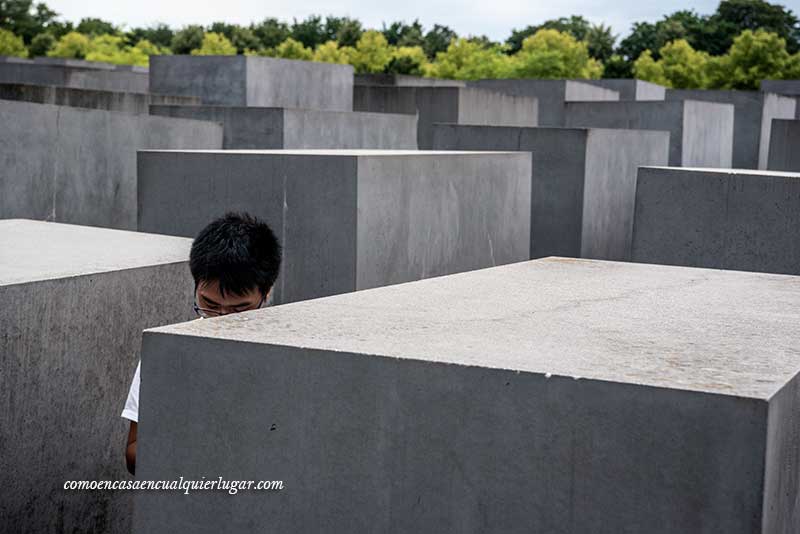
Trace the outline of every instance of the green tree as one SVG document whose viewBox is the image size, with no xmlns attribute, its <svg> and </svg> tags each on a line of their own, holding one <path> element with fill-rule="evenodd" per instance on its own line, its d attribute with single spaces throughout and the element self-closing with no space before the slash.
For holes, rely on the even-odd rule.
<svg viewBox="0 0 800 534">
<path fill-rule="evenodd" d="M 85 55 L 85 60 L 118 64 L 126 64 L 126 59 L 127 46 L 123 37 L 117 35 L 105 34 L 91 38 L 89 50 Z"/>
<path fill-rule="evenodd" d="M 266 49 L 275 48 L 287 39 L 291 33 L 288 25 L 275 18 L 267 18 L 259 23 L 251 25 L 250 29 L 260 41 L 261 47 Z"/>
<path fill-rule="evenodd" d="M 97 18 L 82 18 L 74 30 L 85 35 L 92 36 L 106 35 L 107 34 L 112 35 L 118 33 L 118 29 L 111 23 Z"/>
<path fill-rule="evenodd" d="M 299 22 L 295 19 L 291 29 L 291 35 L 292 39 L 301 43 L 306 47 L 312 49 L 328 40 L 322 21 L 320 16 L 313 15 Z"/>
<path fill-rule="evenodd" d="M 666 78 L 661 63 L 654 59 L 650 50 L 646 50 L 639 55 L 634 63 L 633 68 L 633 72 L 636 78 L 642 80 L 647 81 L 665 86 L 670 88 L 670 83 Z"/>
<path fill-rule="evenodd" d="M 572 35 L 551 29 L 543 29 L 523 41 L 522 49 L 513 58 L 513 71 L 516 77 L 525 78 L 599 78 L 602 73 L 602 65 L 596 60 L 590 57 L 586 43 L 577 41 Z"/>
<path fill-rule="evenodd" d="M 614 47 L 617 37 L 612 31 L 611 27 L 600 24 L 591 26 L 585 36 L 584 41 L 587 45 L 587 49 L 590 56 L 595 59 L 604 63 L 610 59 L 614 52 Z"/>
<path fill-rule="evenodd" d="M 628 61 L 623 57 L 618 54 L 613 54 L 608 60 L 604 62 L 603 69 L 603 78 L 615 79 L 626 78 L 633 78 L 633 63 Z"/>
<path fill-rule="evenodd" d="M 759 29 L 754 32 L 750 30 L 743 31 L 739 36 L 735 38 L 728 54 L 722 57 L 719 72 L 722 76 L 718 75 L 714 85 L 725 88 L 757 90 L 762 79 L 777 79 L 786 78 L 793 69 L 793 57 L 787 50 L 785 39 L 774 33 Z"/>
<path fill-rule="evenodd" d="M 511 60 L 499 46 L 488 48 L 464 38 L 452 40 L 446 51 L 437 53 L 436 61 L 424 68 L 425 74 L 432 77 L 469 80 L 489 78 L 501 78 L 509 76 L 511 72 Z"/>
<path fill-rule="evenodd" d="M 354 49 L 351 47 L 340 47 L 338 42 L 334 40 L 329 40 L 329 41 L 318 46 L 314 52 L 312 58 L 313 61 L 330 63 L 345 64 L 349 64 Z"/>
<path fill-rule="evenodd" d="M 386 68 L 386 72 L 398 74 L 415 75 L 423 75 L 428 64 L 427 56 L 421 46 L 401 46 L 393 49 L 392 53 L 392 57 Z"/>
<path fill-rule="evenodd" d="M 236 55 L 237 51 L 235 46 L 223 35 L 215 32 L 208 32 L 205 33 L 200 47 L 191 51 L 191 55 L 203 56 L 214 55 Z"/>
<path fill-rule="evenodd" d="M 56 12 L 47 7 L 43 2 L 34 4 L 32 0 L 0 0 L 0 29 L 5 29 L 22 38 L 25 44 L 30 44 L 35 36 L 43 32 L 53 23 L 58 16 Z"/>
<path fill-rule="evenodd" d="M 56 45 L 56 38 L 48 32 L 44 32 L 37 35 L 32 41 L 29 48 L 30 55 L 34 57 L 44 56 Z"/>
<path fill-rule="evenodd" d="M 28 51 L 25 46 L 23 39 L 15 35 L 10 30 L 0 29 L 0 55 L 5 56 L 12 56 L 25 58 L 28 57 Z"/>
<path fill-rule="evenodd" d="M 252 29 L 244 27 L 234 24 L 230 24 L 222 22 L 215 22 L 209 28 L 209 32 L 217 33 L 226 37 L 236 49 L 238 54 L 242 54 L 247 50 L 256 50 L 261 48 L 261 41 L 255 34 Z"/>
<path fill-rule="evenodd" d="M 735 38 L 745 30 L 757 31 L 759 29 L 776 34 L 787 42 L 787 50 L 791 53 L 797 52 L 800 48 L 800 27 L 797 17 L 789 10 L 778 4 L 771 4 L 763 0 L 722 0 L 719 5 L 717 11 L 708 20 L 713 48 L 708 50 L 711 54 L 720 55 L 726 53 L 732 45 Z"/>
<path fill-rule="evenodd" d="M 275 57 L 286 59 L 303 60 L 311 60 L 313 57 L 313 52 L 310 48 L 306 47 L 300 42 L 290 37 L 289 37 L 275 49 Z"/>
<path fill-rule="evenodd" d="M 59 39 L 55 46 L 46 54 L 50 57 L 81 59 L 85 59 L 86 55 L 91 51 L 91 42 L 88 36 L 75 32 L 70 32 Z"/>
<path fill-rule="evenodd" d="M 417 19 L 410 25 L 400 21 L 394 22 L 387 27 L 384 22 L 382 32 L 388 43 L 392 46 L 411 47 L 418 46 L 422 47 L 425 41 L 424 36 L 424 31 L 423 27 Z"/>
<path fill-rule="evenodd" d="M 386 39 L 381 32 L 374 30 L 370 30 L 363 33 L 356 46 L 351 59 L 351 63 L 358 73 L 376 73 L 383 72 L 391 60 L 393 52 Z"/>
<path fill-rule="evenodd" d="M 446 26 L 435 24 L 434 27 L 425 34 L 422 46 L 428 58 L 432 59 L 436 57 L 439 52 L 446 51 L 453 40 L 458 38 L 456 32 Z"/>
<path fill-rule="evenodd" d="M 694 50 L 690 44 L 684 39 L 679 39 L 667 44 L 660 50 L 662 67 L 664 76 L 668 81 L 670 87 L 678 89 L 704 88 L 708 86 L 708 65 L 709 57 L 707 53 Z"/>
<path fill-rule="evenodd" d="M 161 49 L 166 49 L 171 47 L 175 33 L 167 24 L 161 23 L 157 23 L 147 28 L 133 28 L 125 33 L 126 41 L 131 45 L 135 45 L 141 41 L 145 40 Z"/>
<path fill-rule="evenodd" d="M 182 55 L 189 54 L 194 50 L 202 47 L 205 33 L 203 27 L 198 25 L 190 25 L 183 28 L 175 33 L 171 45 L 171 49 L 173 53 Z"/>
<path fill-rule="evenodd" d="M 364 32 L 361 22 L 355 19 L 344 17 L 327 17 L 324 28 L 327 41 L 334 40 L 341 46 L 345 46 L 354 47 Z"/>
</svg>

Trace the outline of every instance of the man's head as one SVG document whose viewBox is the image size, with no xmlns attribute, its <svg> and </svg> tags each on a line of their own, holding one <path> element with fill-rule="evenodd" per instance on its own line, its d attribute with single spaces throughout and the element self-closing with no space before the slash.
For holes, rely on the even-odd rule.
<svg viewBox="0 0 800 534">
<path fill-rule="evenodd" d="M 279 273 L 281 261 L 281 248 L 274 234 L 267 224 L 247 214 L 230 213 L 212 222 L 201 231 L 193 243 L 190 255 L 190 269 L 195 282 L 196 307 L 200 315 L 208 317 L 250 310 L 260 307 L 267 299 Z"/>
</svg>

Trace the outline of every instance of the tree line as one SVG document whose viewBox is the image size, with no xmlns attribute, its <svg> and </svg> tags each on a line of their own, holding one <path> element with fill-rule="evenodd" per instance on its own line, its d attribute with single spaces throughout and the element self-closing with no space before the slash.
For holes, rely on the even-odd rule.
<svg viewBox="0 0 800 534">
<path fill-rule="evenodd" d="M 667 15 L 655 23 L 637 22 L 622 40 L 608 25 L 591 23 L 581 16 L 564 17 L 514 30 L 504 42 L 495 42 L 485 36 L 460 36 L 449 27 L 437 24 L 427 30 L 417 21 L 384 23 L 380 29 L 367 29 L 356 18 L 311 16 L 290 23 L 269 17 L 246 26 L 219 22 L 207 26 L 191 25 L 175 30 L 164 23 L 127 29 L 97 18 L 84 18 L 76 24 L 64 20 L 44 3 L 31 0 L 0 0 L 0 55 L 65 57 L 121 64 L 147 65 L 150 54 L 192 54 L 199 55 L 242 54 L 352 64 L 357 72 L 382 72 L 462 79 L 522 77 L 541 78 L 638 78 L 677 88 L 757 88 L 761 78 L 800 78 L 800 22 L 791 10 L 762 0 L 722 0 L 714 14 L 703 15 L 687 9 Z"/>
</svg>

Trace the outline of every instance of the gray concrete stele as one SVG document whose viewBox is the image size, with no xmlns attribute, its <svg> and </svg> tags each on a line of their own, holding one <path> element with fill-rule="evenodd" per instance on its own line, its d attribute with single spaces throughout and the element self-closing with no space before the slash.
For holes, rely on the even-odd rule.
<svg viewBox="0 0 800 534">
<path fill-rule="evenodd" d="M 140 151 L 138 164 L 139 224 L 140 231 L 192 237 L 210 220 L 230 210 L 246 211 L 263 218 L 273 228 L 284 248 L 284 264 L 273 294 L 277 304 L 404 282 L 528 259 L 530 239 L 531 155 L 524 153 L 488 153 L 345 150 L 290 150 L 282 151 Z"/>
<path fill-rule="evenodd" d="M 195 96 L 201 97 L 203 104 L 210 105 L 304 108 L 337 111 L 352 111 L 353 87 L 353 66 L 252 56 L 210 56 L 165 55 L 150 57 L 150 91 L 154 93 Z"/>
<path fill-rule="evenodd" d="M 472 88 L 454 87 L 429 87 L 355 86 L 354 91 L 354 110 L 359 111 L 386 113 L 418 114 L 418 129 L 417 142 L 420 149 L 431 149 L 433 145 L 433 123 L 444 123 L 505 126 L 536 126 L 538 122 L 538 101 L 531 97 L 513 96 L 493 91 Z"/>
<path fill-rule="evenodd" d="M 102 532 L 110 534 L 130 534 L 133 491 L 67 491 L 63 484 L 69 480 L 130 480 L 123 460 L 129 424 L 120 417 L 139 356 L 142 329 L 192 319 L 193 282 L 187 265 L 191 239 L 18 219 L 0 220 L 0 379 L 0 486 L 2 490 L 0 529 L 4 532 Z"/>
<path fill-rule="evenodd" d="M 274 108 L 214 106 L 155 105 L 150 107 L 150 114 L 222 122 L 224 129 L 223 149 L 403 149 L 410 150 L 417 149 L 417 119 L 416 115 L 379 113 L 326 111 L 291 108 Z"/>
<path fill-rule="evenodd" d="M 0 218 L 19 217 L 124 229 L 136 229 L 136 150 L 148 148 L 222 148 L 223 128 L 217 123 L 23 102 L 0 100 Z"/>
<path fill-rule="evenodd" d="M 136 493 L 133 534 L 172 534 L 188 527 L 197 534 L 263 532 L 347 532 L 617 534 L 624 532 L 655 534 L 790 534 L 800 531 L 796 504 L 800 498 L 800 384 L 798 356 L 800 333 L 800 284 L 797 277 L 569 259 L 548 258 L 150 330 L 143 337 L 141 409 L 137 475 L 147 480 L 202 479 L 283 481 L 282 491 L 241 491 L 234 497 L 223 491 L 150 491 Z"/>
<path fill-rule="evenodd" d="M 444 150 L 518 150 L 532 153 L 531 224 L 531 257 L 536 258 L 553 255 L 618 260 L 629 260 L 637 170 L 640 165 L 663 165 L 667 162 L 669 147 L 669 133 L 626 130 L 494 127 L 485 126 L 435 125 L 434 148 Z"/>
<path fill-rule="evenodd" d="M 147 93 L 149 84 L 149 76 L 147 69 L 123 69 L 106 64 L 72 60 L 57 60 L 53 57 L 44 62 L 39 58 L 32 60 L 16 58 L 8 58 L 0 62 L 0 83 L 30 84 L 58 86 L 83 89 L 120 92 Z"/>
<path fill-rule="evenodd" d="M 581 82 L 612 90 L 618 92 L 620 96 L 619 100 L 630 101 L 665 101 L 666 87 L 657 84 L 645 81 L 633 79 L 587 79 L 585 80 L 574 80 Z"/>
<path fill-rule="evenodd" d="M 772 120 L 778 118 L 791 119 L 795 117 L 796 107 L 796 99 L 775 94 L 752 91 L 722 90 L 679 90 L 669 89 L 666 94 L 666 100 L 692 100 L 732 104 L 734 108 L 734 126 L 732 167 L 747 169 L 766 169 L 770 140 L 770 132 Z"/>
<path fill-rule="evenodd" d="M 770 144 L 768 160 L 768 169 L 777 171 L 800 172 L 800 120 L 782 120 L 774 119 L 772 123 Z"/>
<path fill-rule="evenodd" d="M 800 174 L 749 170 L 677 168 L 646 168 L 640 168 L 636 192 L 632 253 L 632 261 L 637 262 L 800 275 L 800 240 L 796 234 L 800 224 Z"/>
<path fill-rule="evenodd" d="M 669 166 L 730 168 L 732 164 L 734 129 L 734 105 L 688 100 L 677 101 L 621 102 L 572 102 L 566 104 L 566 126 L 574 127 L 637 129 L 670 131 L 670 145 Z"/>
</svg>

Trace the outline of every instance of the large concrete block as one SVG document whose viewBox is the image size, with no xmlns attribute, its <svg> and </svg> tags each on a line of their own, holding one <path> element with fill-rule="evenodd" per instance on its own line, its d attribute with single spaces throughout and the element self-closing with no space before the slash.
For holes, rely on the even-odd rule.
<svg viewBox="0 0 800 534">
<path fill-rule="evenodd" d="M 665 101 L 666 87 L 654 83 L 633 79 L 587 79 L 585 80 L 575 80 L 618 92 L 620 96 L 619 100 L 632 101 Z"/>
<path fill-rule="evenodd" d="M 51 85 L 85 89 L 109 91 L 143 93 L 148 91 L 149 77 L 147 70 L 107 68 L 100 64 L 83 65 L 88 62 L 79 61 L 77 65 L 72 62 L 77 60 L 69 60 L 62 62 L 44 62 L 18 59 L 17 60 L 0 62 L 0 83 L 16 83 L 40 85 Z"/>
<path fill-rule="evenodd" d="M 536 98 L 539 103 L 538 125 L 549 127 L 561 127 L 566 126 L 564 112 L 565 103 L 575 101 L 617 101 L 621 98 L 618 92 L 586 83 L 566 80 L 508 79 L 482 80 L 469 82 L 469 86 L 499 91 L 505 94 Z"/>
<path fill-rule="evenodd" d="M 753 169 L 766 169 L 769 146 L 771 121 L 775 118 L 795 118 L 796 104 L 794 99 L 776 94 L 753 91 L 719 90 L 680 90 L 668 89 L 666 100 L 692 100 L 732 104 L 734 108 L 734 126 L 732 166 L 736 168 Z"/>
<path fill-rule="evenodd" d="M 170 56 L 152 56 L 150 63 L 150 91 L 154 93 L 199 96 L 204 104 L 213 105 L 302 108 L 338 111 L 351 111 L 353 94 L 353 68 L 348 65 L 247 56 L 201 56 L 174 55 Z"/>
<path fill-rule="evenodd" d="M 284 248 L 284 265 L 274 291 L 273 302 L 285 303 L 528 259 L 530 238 L 531 155 L 522 153 L 459 153 L 396 151 L 148 151 L 139 153 L 139 230 L 193 237 L 209 220 L 229 210 L 244 210 L 264 218 L 274 229 Z"/>
<path fill-rule="evenodd" d="M 776 93 L 784 95 L 796 96 L 800 96 L 800 80 L 762 80 L 761 85 L 761 90 L 765 92 Z"/>
<path fill-rule="evenodd" d="M 420 149 L 432 149 L 434 123 L 443 123 L 508 126 L 537 126 L 539 104 L 535 98 L 522 96 L 513 96 L 498 92 L 471 88 L 449 87 L 401 87 L 379 86 L 355 86 L 354 91 L 354 109 L 358 111 L 393 113 L 418 114 L 418 132 L 417 141 Z"/>
<path fill-rule="evenodd" d="M 566 126 L 571 127 L 586 127 L 657 130 L 670 132 L 670 147 L 669 166 L 731 167 L 733 153 L 734 105 L 688 100 L 678 101 L 652 102 L 574 102 L 566 104 Z"/>
<path fill-rule="evenodd" d="M 132 493 L 124 491 L 65 491 L 66 480 L 128 480 L 123 455 L 129 425 L 120 417 L 139 354 L 142 329 L 191 319 L 193 284 L 188 268 L 189 239 L 16 219 L 0 221 L 0 383 L 0 483 L 2 499 L 0 522 L 2 532 L 82 532 L 128 534 L 131 527 Z"/>
<path fill-rule="evenodd" d="M 235 107 L 213 106 L 151 106 L 151 113 L 157 115 L 198 119 L 220 122 L 224 125 L 224 149 L 298 149 L 302 148 L 341 149 L 417 149 L 417 117 L 413 115 L 357 112 L 341 112 L 283 108 Z"/>
<path fill-rule="evenodd" d="M 354 80 L 355 85 L 382 86 L 393 86 L 428 87 L 432 86 L 439 87 L 466 87 L 467 83 L 462 80 L 456 80 L 433 78 L 417 76 L 386 73 L 364 73 L 360 74 L 356 74 Z"/>
<path fill-rule="evenodd" d="M 674 168 L 641 168 L 637 184 L 632 252 L 632 260 L 637 262 L 790 274 L 800 274 L 800 244 L 796 230 L 800 225 L 800 174 L 763 171 Z"/>
<path fill-rule="evenodd" d="M 669 133 L 624 130 L 503 127 L 436 125 L 433 148 L 445 150 L 510 150 L 531 152 L 533 160 L 531 198 L 531 257 L 536 258 L 553 255 L 621 260 L 629 259 L 637 170 L 640 165 L 665 165 L 668 159 Z"/>
<path fill-rule="evenodd" d="M 200 104 L 200 98 L 140 93 L 129 93 L 40 85 L 0 83 L 0 99 L 94 109 L 144 114 L 148 114 L 150 104 L 177 105 L 187 105 Z"/>
<path fill-rule="evenodd" d="M 125 229 L 136 229 L 136 149 L 151 148 L 222 148 L 222 126 L 216 123 L 11 101 L 0 101 L 0 218 L 20 217 Z"/>
<path fill-rule="evenodd" d="M 769 155 L 768 160 L 768 169 L 778 171 L 800 172 L 800 120 L 782 120 L 774 119 L 772 123 Z"/>
<path fill-rule="evenodd" d="M 137 493 L 133 531 L 138 534 L 182 531 L 246 533 L 263 531 L 352 532 L 618 534 L 622 532 L 717 534 L 791 534 L 800 529 L 796 503 L 800 496 L 800 386 L 797 345 L 800 334 L 800 285 L 797 277 L 550 258 L 151 330 L 144 334 L 138 468 L 143 479 L 282 480 L 283 491 L 242 491 L 234 497 L 219 491 Z"/>
</svg>

